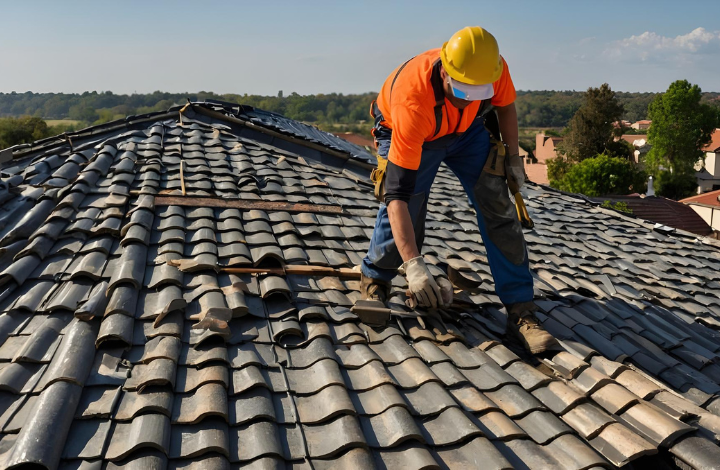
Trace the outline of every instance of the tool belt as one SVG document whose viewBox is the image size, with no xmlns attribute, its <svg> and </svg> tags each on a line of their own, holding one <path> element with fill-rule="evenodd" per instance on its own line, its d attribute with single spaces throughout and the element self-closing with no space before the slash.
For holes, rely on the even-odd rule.
<svg viewBox="0 0 720 470">
<path fill-rule="evenodd" d="M 489 174 L 501 177 L 506 178 L 505 159 L 507 155 L 507 146 L 502 141 L 498 140 L 491 136 L 490 139 L 490 146 L 487 159 L 483 168 L 483 172 L 489 173 Z"/>
<path fill-rule="evenodd" d="M 376 199 L 380 202 L 384 202 L 385 190 L 385 176 L 387 165 L 388 160 L 380 156 L 377 156 L 377 167 L 373 169 L 371 173 L 370 178 L 374 185 L 374 195 Z"/>
<path fill-rule="evenodd" d="M 388 159 L 378 154 L 376 155 L 377 163 L 376 167 L 372 170 L 370 178 L 374 186 L 374 195 L 377 200 L 384 203 L 385 189 L 385 176 Z M 377 150 L 379 146 L 378 139 L 390 139 L 393 130 L 384 127 L 381 123 L 384 119 L 375 100 L 371 104 L 370 114 L 374 119 L 374 125 L 371 131 L 373 136 L 376 149 Z"/>
</svg>

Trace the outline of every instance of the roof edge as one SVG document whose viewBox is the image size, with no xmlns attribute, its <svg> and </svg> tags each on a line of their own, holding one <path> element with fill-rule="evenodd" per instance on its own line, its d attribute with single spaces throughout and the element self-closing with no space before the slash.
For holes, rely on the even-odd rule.
<svg viewBox="0 0 720 470">
<path fill-rule="evenodd" d="M 192 102 L 188 100 L 187 104 L 171 106 L 168 110 L 130 116 L 120 119 L 70 132 L 60 134 L 35 141 L 31 143 L 19 144 L 2 150 L 0 164 L 10 161 L 20 159 L 39 151 L 47 151 L 67 145 L 73 150 L 73 140 L 86 138 L 96 135 L 119 130 L 141 123 L 175 117 L 181 119 L 184 111 L 190 106 L 194 111 L 219 120 L 228 121 L 270 135 L 275 138 L 301 145 L 334 156 L 353 161 L 363 167 L 372 169 L 373 165 L 367 160 L 373 156 L 362 147 L 356 146 L 368 155 L 359 157 L 348 151 L 332 147 L 320 141 L 314 142 L 299 133 L 291 133 L 285 134 L 260 123 L 253 122 L 243 113 L 254 112 L 260 112 L 272 117 L 291 120 L 279 114 L 258 109 L 245 105 L 214 100 L 209 100 Z M 334 139 L 341 139 L 329 133 L 324 133 Z M 8 151 L 11 155 L 8 159 Z"/>
</svg>

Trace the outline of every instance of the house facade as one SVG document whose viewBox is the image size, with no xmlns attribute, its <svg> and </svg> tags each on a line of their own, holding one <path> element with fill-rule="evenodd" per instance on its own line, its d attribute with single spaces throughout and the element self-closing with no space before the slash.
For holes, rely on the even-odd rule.
<svg viewBox="0 0 720 470">
<path fill-rule="evenodd" d="M 557 157 L 556 149 L 558 144 L 564 139 L 561 137 L 547 135 L 542 132 L 537 134 L 536 135 L 536 145 L 535 156 L 538 162 L 545 164 L 547 160 Z"/>
<path fill-rule="evenodd" d="M 716 233 L 720 233 L 720 190 L 717 190 L 694 196 L 679 201 L 691 207 Z"/>
<path fill-rule="evenodd" d="M 699 161 L 695 166 L 698 185 L 698 194 L 702 194 L 711 191 L 720 190 L 720 127 L 713 132 L 711 142 L 702 149 L 705 153 L 704 162 Z"/>
<path fill-rule="evenodd" d="M 650 126 L 652 121 L 650 120 L 640 120 L 630 125 L 631 128 L 639 130 L 644 130 L 649 129 Z"/>
</svg>

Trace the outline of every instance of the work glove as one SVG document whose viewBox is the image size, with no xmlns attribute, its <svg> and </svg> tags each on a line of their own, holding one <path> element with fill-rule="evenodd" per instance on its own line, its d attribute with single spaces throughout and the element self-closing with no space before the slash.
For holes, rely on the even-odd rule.
<svg viewBox="0 0 720 470">
<path fill-rule="evenodd" d="M 422 257 L 418 256 L 402 264 L 398 271 L 405 276 L 408 283 L 408 289 L 417 302 L 418 306 L 429 308 L 436 308 L 443 303 L 443 296 L 442 291 L 428 269 Z"/>
<path fill-rule="evenodd" d="M 449 307 L 452 303 L 454 291 L 453 285 L 448 279 L 444 277 L 439 276 L 435 278 L 437 284 L 441 288 L 442 306 Z"/>
<path fill-rule="evenodd" d="M 513 192 L 520 190 L 526 179 L 523 161 L 519 154 L 515 154 L 508 156 L 505 160 L 506 176 L 508 181 L 508 185 Z M 513 186 L 517 188 L 516 190 Z"/>
</svg>

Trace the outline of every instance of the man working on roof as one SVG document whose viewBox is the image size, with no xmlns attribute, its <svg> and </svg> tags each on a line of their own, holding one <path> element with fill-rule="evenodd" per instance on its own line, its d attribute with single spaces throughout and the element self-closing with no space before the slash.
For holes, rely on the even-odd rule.
<svg viewBox="0 0 720 470">
<path fill-rule="evenodd" d="M 406 277 L 410 292 L 420 306 L 428 308 L 447 306 L 452 302 L 453 286 L 439 269 L 431 274 L 420 253 L 424 236 L 424 225 L 430 189 L 442 161 L 458 176 L 474 208 L 498 294 L 508 311 L 510 328 L 534 355 L 556 345 L 555 339 L 541 327 L 534 315 L 533 285 L 523 233 L 514 205 L 510 201 L 506 179 L 519 187 L 525 180 L 523 163 L 518 153 L 518 124 L 514 102 L 516 94 L 507 65 L 500 55 L 495 37 L 476 25 L 459 30 L 441 49 L 430 50 L 411 59 L 393 71 L 385 82 L 371 111 L 375 119 L 373 133 L 380 158 L 378 168 L 373 174 L 377 196 L 382 200 L 368 253 L 362 264 L 361 294 L 364 299 L 387 301 L 392 279 L 399 272 Z M 508 151 L 490 137 L 491 120 L 499 129 Z M 497 113 L 489 112 L 493 106 Z"/>
</svg>

